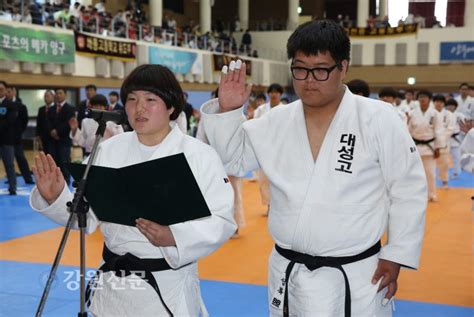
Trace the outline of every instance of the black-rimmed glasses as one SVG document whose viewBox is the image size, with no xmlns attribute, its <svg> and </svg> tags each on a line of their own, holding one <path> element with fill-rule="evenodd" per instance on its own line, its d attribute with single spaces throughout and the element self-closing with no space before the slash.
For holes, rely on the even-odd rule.
<svg viewBox="0 0 474 317">
<path fill-rule="evenodd" d="M 306 80 L 308 77 L 310 72 L 315 80 L 320 81 L 324 81 L 328 80 L 330 74 L 333 70 L 339 66 L 339 64 L 336 64 L 331 67 L 327 68 L 320 67 L 312 68 L 313 69 L 302 67 L 296 66 L 292 66 L 290 67 L 292 75 L 295 80 Z"/>
</svg>

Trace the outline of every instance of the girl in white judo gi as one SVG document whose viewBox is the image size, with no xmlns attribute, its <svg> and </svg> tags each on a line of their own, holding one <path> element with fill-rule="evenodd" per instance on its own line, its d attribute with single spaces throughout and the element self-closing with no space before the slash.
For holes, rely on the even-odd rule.
<svg viewBox="0 0 474 317">
<path fill-rule="evenodd" d="M 120 134 L 100 143 L 95 165 L 118 168 L 180 153 L 184 153 L 212 215 L 201 219 L 165 226 L 143 219 L 137 219 L 135 227 L 98 221 L 92 209 L 89 213 L 87 232 L 94 232 L 98 226 L 105 237 L 104 258 L 107 264 L 119 259 L 132 260 L 160 269 L 150 269 L 155 284 L 142 279 L 144 272 L 137 272 L 116 278 L 114 268 L 102 274 L 101 283 L 92 290 L 89 311 L 96 316 L 191 316 L 208 315 L 201 298 L 196 261 L 213 252 L 235 232 L 236 225 L 233 219 L 233 191 L 219 157 L 211 147 L 182 133 L 178 127 L 170 127 L 170 120 L 176 119 L 184 107 L 183 93 L 173 73 L 165 67 L 158 65 L 142 65 L 135 69 L 124 82 L 121 89 L 121 98 L 134 131 Z M 73 198 L 52 158 L 41 153 L 36 159 L 36 166 L 33 170 L 38 185 L 31 194 L 30 203 L 33 208 L 59 224 L 65 225 L 68 215 L 65 203 Z"/>
<path fill-rule="evenodd" d="M 415 145 L 404 124 L 390 105 L 379 101 L 353 95 L 343 83 L 348 68 L 350 53 L 350 41 L 344 29 L 333 21 L 315 20 L 299 26 L 289 39 L 287 45 L 295 91 L 301 99 L 287 105 L 277 107 L 258 120 L 246 121 L 241 108 L 250 94 L 251 87 L 245 83 L 246 65 L 238 61 L 224 67 L 219 89 L 219 97 L 204 104 L 201 109 L 203 125 L 210 143 L 220 155 L 229 174 L 241 175 L 248 170 L 261 168 L 270 180 L 271 198 L 269 220 L 269 230 L 276 244 L 269 261 L 268 303 L 271 316 L 391 316 L 391 306 L 389 302 L 396 292 L 400 266 L 418 268 L 424 228 L 427 189 L 423 166 Z M 385 231 L 389 234 L 387 243 L 381 249 L 379 242 Z"/>
</svg>

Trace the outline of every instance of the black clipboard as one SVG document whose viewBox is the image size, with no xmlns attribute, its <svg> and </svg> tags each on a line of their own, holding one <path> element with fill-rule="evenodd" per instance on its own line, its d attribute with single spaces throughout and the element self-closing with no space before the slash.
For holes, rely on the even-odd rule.
<svg viewBox="0 0 474 317">
<path fill-rule="evenodd" d="M 87 180 L 85 196 L 94 212 L 100 221 L 115 223 L 134 227 L 136 218 L 143 218 L 164 225 L 169 225 L 210 216 L 210 211 L 184 155 L 180 153 L 162 158 L 120 168 L 111 168 L 92 165 Z M 87 166 L 83 164 L 70 163 L 68 166 L 71 174 L 77 182 L 81 179 Z"/>
</svg>

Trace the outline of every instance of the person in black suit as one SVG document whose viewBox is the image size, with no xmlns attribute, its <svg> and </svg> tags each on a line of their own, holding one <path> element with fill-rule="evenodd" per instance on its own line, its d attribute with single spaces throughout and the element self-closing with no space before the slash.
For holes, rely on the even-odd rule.
<svg viewBox="0 0 474 317">
<path fill-rule="evenodd" d="M 109 109 L 107 110 L 114 111 L 125 111 L 123 106 L 120 102 L 119 99 L 119 95 L 117 91 L 113 91 L 109 93 Z"/>
<path fill-rule="evenodd" d="M 79 129 L 81 126 L 82 120 L 87 117 L 88 110 L 90 109 L 90 104 L 89 100 L 94 96 L 97 94 L 97 87 L 94 85 L 90 84 L 85 87 L 86 93 L 86 99 L 81 101 L 78 106 L 77 109 L 77 119 L 79 123 Z"/>
<path fill-rule="evenodd" d="M 21 99 L 17 97 L 17 92 L 15 87 L 11 86 L 7 90 L 7 98 L 12 101 L 15 105 L 17 109 L 17 116 L 15 122 L 15 127 L 14 150 L 15 158 L 23 178 L 26 184 L 34 184 L 31 171 L 27 160 L 24 153 L 23 142 L 23 134 L 27 127 L 29 118 L 28 113 L 27 107 L 22 103 Z"/>
<path fill-rule="evenodd" d="M 40 142 L 40 147 L 46 155 L 52 153 L 51 149 L 51 145 L 52 139 L 50 135 L 51 130 L 49 121 L 48 116 L 48 112 L 55 104 L 54 102 L 55 94 L 53 90 L 47 90 L 44 95 L 45 106 L 39 107 L 36 122 L 36 136 Z"/>
<path fill-rule="evenodd" d="M 14 152 L 15 130 L 15 122 L 17 115 L 17 109 L 14 103 L 7 98 L 7 92 L 8 84 L 4 81 L 0 81 L 0 152 L 7 175 L 9 187 L 9 195 L 16 195 L 16 177 L 14 163 Z"/>
<path fill-rule="evenodd" d="M 71 153 L 72 141 L 69 136 L 70 133 L 69 120 L 75 116 L 75 107 L 66 102 L 66 91 L 62 87 L 55 90 L 56 104 L 48 110 L 48 117 L 50 124 L 50 135 L 52 139 L 51 146 L 52 156 L 56 163 L 60 168 L 68 185 L 70 182 L 70 174 L 66 165 L 71 162 Z"/>
</svg>

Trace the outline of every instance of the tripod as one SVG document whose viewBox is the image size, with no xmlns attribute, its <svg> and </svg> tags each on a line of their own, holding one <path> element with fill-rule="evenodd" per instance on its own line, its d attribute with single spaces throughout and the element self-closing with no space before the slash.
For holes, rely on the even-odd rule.
<svg viewBox="0 0 474 317">
<path fill-rule="evenodd" d="M 101 118 L 98 120 L 99 126 L 96 132 L 96 139 L 89 157 L 83 177 L 77 184 L 76 190 L 72 202 L 68 202 L 67 205 L 70 213 L 60 244 L 59 248 L 53 263 L 39 304 L 35 316 L 40 317 L 42 314 L 53 281 L 61 258 L 71 229 L 76 217 L 80 233 L 80 312 L 78 313 L 78 317 L 87 317 L 87 313 L 85 309 L 85 232 L 87 225 L 87 214 L 89 207 L 88 203 L 84 199 L 87 180 L 90 168 L 95 159 L 98 146 L 104 134 L 106 126 L 106 121 Z"/>
</svg>

